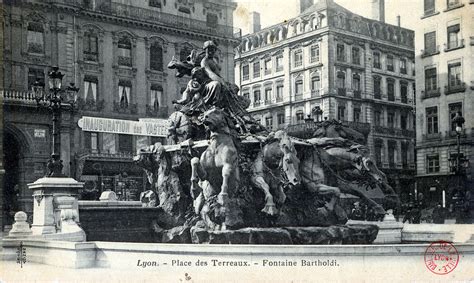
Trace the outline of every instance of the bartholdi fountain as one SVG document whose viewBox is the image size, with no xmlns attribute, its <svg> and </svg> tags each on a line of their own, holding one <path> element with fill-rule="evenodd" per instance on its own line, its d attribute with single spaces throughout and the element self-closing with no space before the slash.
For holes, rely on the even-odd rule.
<svg viewBox="0 0 474 283">
<path fill-rule="evenodd" d="M 177 71 L 176 76 L 190 75 L 191 79 L 180 100 L 173 101 L 176 111 L 170 116 L 169 145 L 155 144 L 140 150 L 134 161 L 146 171 L 152 190 L 142 193 L 141 200 L 144 206 L 160 206 L 165 214 L 153 223 L 155 232 L 162 235 L 163 242 L 175 242 L 251 244 L 365 244 L 373 242 L 378 232 L 377 225 L 345 225 L 348 219 L 340 203 L 340 193 L 351 194 L 360 198 L 383 218 L 385 211 L 381 205 L 367 197 L 363 188 L 380 188 L 385 194 L 384 205 L 389 208 L 394 207 L 398 199 L 385 176 L 370 159 L 368 148 L 354 141 L 360 140 L 361 134 L 334 121 L 323 121 L 312 139 L 304 140 L 292 137 L 282 130 L 271 132 L 254 120 L 246 110 L 250 102 L 245 97 L 238 95 L 239 87 L 224 80 L 219 73 L 220 68 L 214 55 L 217 49 L 215 42 L 206 41 L 202 50 L 193 50 L 184 63 L 173 58 L 168 67 Z"/>
</svg>

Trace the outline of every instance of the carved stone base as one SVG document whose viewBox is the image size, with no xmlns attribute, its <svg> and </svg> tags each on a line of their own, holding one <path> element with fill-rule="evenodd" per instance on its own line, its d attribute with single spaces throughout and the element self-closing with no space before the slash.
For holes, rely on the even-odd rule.
<svg viewBox="0 0 474 283">
<path fill-rule="evenodd" d="M 370 244 L 376 239 L 378 231 L 377 225 L 350 225 L 322 227 L 293 227 L 271 228 L 245 228 L 237 230 L 217 231 L 208 231 L 198 225 L 191 228 L 191 238 L 193 243 L 224 244 L 264 244 L 307 245 L 347 244 Z"/>
</svg>

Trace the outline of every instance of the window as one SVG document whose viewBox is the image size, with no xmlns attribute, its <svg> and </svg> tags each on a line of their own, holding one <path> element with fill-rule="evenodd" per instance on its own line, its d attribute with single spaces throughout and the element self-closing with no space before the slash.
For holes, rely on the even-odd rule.
<svg viewBox="0 0 474 283">
<path fill-rule="evenodd" d="M 242 68 L 242 80 L 245 81 L 249 79 L 249 65 L 247 64 L 245 65 L 243 65 Z"/>
<path fill-rule="evenodd" d="M 392 80 L 387 80 L 387 89 L 388 101 L 395 101 L 395 94 L 394 81 Z"/>
<path fill-rule="evenodd" d="M 258 61 L 253 63 L 253 78 L 258 78 L 260 75 L 260 62 Z"/>
<path fill-rule="evenodd" d="M 150 7 L 161 8 L 161 0 L 149 0 L 149 5 Z"/>
<path fill-rule="evenodd" d="M 272 62 L 271 58 L 266 58 L 264 62 L 265 74 L 271 74 L 272 68 Z"/>
<path fill-rule="evenodd" d="M 345 106 L 338 106 L 337 111 L 338 109 L 337 116 L 338 120 L 341 121 L 345 121 Z"/>
<path fill-rule="evenodd" d="M 425 91 L 430 92 L 428 91 L 433 91 L 437 90 L 437 75 L 436 68 L 430 68 L 425 70 Z"/>
<path fill-rule="evenodd" d="M 189 46 L 186 45 L 182 47 L 180 51 L 180 61 L 183 62 L 187 62 L 187 59 L 190 54 L 191 54 L 192 50 L 193 49 Z"/>
<path fill-rule="evenodd" d="M 86 103 L 86 104 L 90 103 L 94 104 L 97 100 L 97 89 L 98 81 L 97 77 L 91 76 L 85 76 L 84 79 L 84 99 Z"/>
<path fill-rule="evenodd" d="M 403 74 L 407 74 L 407 70 L 406 59 L 400 59 L 400 73 Z"/>
<path fill-rule="evenodd" d="M 304 112 L 302 110 L 298 110 L 296 113 L 296 120 L 297 124 L 298 122 L 302 122 L 304 119 Z"/>
<path fill-rule="evenodd" d="M 297 67 L 302 66 L 303 57 L 302 50 L 296 50 L 294 53 L 294 67 Z"/>
<path fill-rule="evenodd" d="M 265 104 L 269 104 L 271 102 L 272 98 L 272 89 L 270 88 L 266 88 L 265 91 Z"/>
<path fill-rule="evenodd" d="M 380 53 L 378 52 L 374 52 L 373 55 L 373 67 L 378 69 L 382 69 L 381 68 Z"/>
<path fill-rule="evenodd" d="M 337 74 L 336 82 L 336 86 L 338 94 L 339 95 L 345 95 L 345 73 L 341 71 L 340 70 Z"/>
<path fill-rule="evenodd" d="M 447 5 L 448 9 L 456 7 L 460 5 L 460 0 L 447 0 Z"/>
<path fill-rule="evenodd" d="M 438 132 L 438 112 L 437 107 L 429 107 L 431 108 L 426 108 L 427 129 L 427 134 L 437 134 Z"/>
<path fill-rule="evenodd" d="M 432 32 L 426 33 L 424 36 L 424 54 L 433 54 L 437 52 L 436 39 L 436 32 L 434 31 Z"/>
<path fill-rule="evenodd" d="M 150 69 L 158 71 L 163 71 L 163 51 L 161 45 L 156 42 L 151 45 L 150 50 Z"/>
<path fill-rule="evenodd" d="M 124 66 L 132 66 L 131 49 L 132 48 L 131 44 L 131 40 L 127 37 L 124 36 L 119 39 L 118 44 L 118 64 Z"/>
<path fill-rule="evenodd" d="M 276 89 L 276 102 L 280 102 L 283 101 L 283 85 L 278 85 Z"/>
<path fill-rule="evenodd" d="M 302 99 L 303 91 L 303 81 L 300 79 L 295 82 L 295 99 L 297 100 Z"/>
<path fill-rule="evenodd" d="M 448 88 L 451 89 L 455 89 L 460 88 L 462 84 L 461 77 L 461 63 L 455 63 L 453 64 L 449 64 L 448 67 L 448 78 L 449 76 L 448 84 Z"/>
<path fill-rule="evenodd" d="M 358 74 L 354 74 L 352 80 L 352 88 L 354 92 L 355 96 L 356 95 L 360 95 L 360 88 L 361 90 L 360 83 L 360 75 Z M 357 91 L 357 94 L 356 93 Z"/>
<path fill-rule="evenodd" d="M 33 85 L 37 80 L 42 83 L 46 82 L 44 81 L 45 77 L 44 70 L 40 69 L 33 68 L 29 68 L 28 71 L 28 89 L 31 90 L 33 86 Z"/>
<path fill-rule="evenodd" d="M 394 60 L 393 56 L 389 55 L 387 55 L 387 69 L 388 71 L 392 71 L 393 73 L 394 69 Z"/>
<path fill-rule="evenodd" d="M 319 45 L 312 45 L 310 51 L 310 63 L 320 62 L 320 54 Z"/>
<path fill-rule="evenodd" d="M 448 40 L 447 48 L 449 49 L 453 49 L 459 47 L 461 47 L 460 32 L 460 25 L 458 24 L 450 26 L 447 29 L 447 37 L 448 35 L 447 42 Z"/>
<path fill-rule="evenodd" d="M 381 112 L 379 111 L 374 111 L 374 122 L 376 126 L 379 126 L 383 125 L 381 123 Z"/>
<path fill-rule="evenodd" d="M 211 13 L 207 13 L 206 22 L 208 27 L 211 27 L 216 28 L 218 25 L 218 16 L 215 14 Z"/>
<path fill-rule="evenodd" d="M 440 168 L 439 155 L 430 155 L 432 156 L 427 156 L 427 173 L 435 173 L 440 171 Z"/>
<path fill-rule="evenodd" d="M 320 94 L 321 83 L 320 82 L 320 77 L 317 75 L 316 75 L 312 77 L 311 82 L 311 90 L 312 96 L 319 96 Z"/>
<path fill-rule="evenodd" d="M 163 90 L 161 86 L 162 85 L 152 84 L 150 90 L 150 101 L 149 101 L 152 108 L 152 109 L 156 111 L 159 110 L 161 97 L 162 97 Z"/>
<path fill-rule="evenodd" d="M 402 114 L 401 113 L 400 118 L 401 129 L 408 129 L 407 127 L 408 125 L 407 120 L 407 116 L 406 114 Z"/>
<path fill-rule="evenodd" d="M 92 152 L 98 152 L 98 133 L 96 132 L 84 132 L 84 147 Z"/>
<path fill-rule="evenodd" d="M 374 98 L 379 99 L 381 99 L 381 92 L 382 94 L 381 87 L 381 78 L 377 76 L 375 77 L 374 78 Z"/>
<path fill-rule="evenodd" d="M 250 94 L 247 92 L 243 93 L 242 96 L 246 99 L 250 101 Z"/>
<path fill-rule="evenodd" d="M 435 11 L 435 0 L 425 0 L 424 6 L 425 14 L 426 15 L 433 14 Z"/>
<path fill-rule="evenodd" d="M 96 35 L 91 32 L 93 31 L 90 31 L 84 34 L 83 45 L 83 52 L 84 60 L 86 61 L 90 61 L 97 62 L 98 60 L 98 39 Z"/>
<path fill-rule="evenodd" d="M 361 122 L 361 109 L 359 108 L 354 108 L 353 113 L 353 121 L 356 122 Z"/>
<path fill-rule="evenodd" d="M 260 90 L 255 90 L 254 93 L 254 106 L 259 106 L 261 102 L 261 94 Z"/>
<path fill-rule="evenodd" d="M 281 113 L 280 113 L 277 115 L 277 119 L 278 125 L 282 125 L 285 124 L 285 114 Z"/>
<path fill-rule="evenodd" d="M 424 0 L 424 14 L 426 15 L 433 14 L 435 11 L 435 0 Z"/>
<path fill-rule="evenodd" d="M 338 43 L 336 49 L 336 57 L 337 61 L 345 62 L 345 48 L 344 44 L 342 44 Z"/>
<path fill-rule="evenodd" d="M 400 86 L 400 90 L 401 100 L 402 103 L 408 103 L 408 87 L 406 83 L 402 83 Z"/>
<path fill-rule="evenodd" d="M 449 104 L 449 108 L 450 126 L 450 130 L 451 132 L 455 132 L 456 130 L 456 123 L 453 122 L 453 120 L 457 113 L 460 113 L 462 116 L 462 103 L 451 103 L 453 104 Z"/>
<path fill-rule="evenodd" d="M 131 85 L 132 87 L 131 82 L 122 80 L 120 80 L 119 85 L 119 90 L 118 94 L 119 100 L 119 104 L 120 108 L 128 108 L 130 103 L 130 99 Z"/>
<path fill-rule="evenodd" d="M 360 65 L 360 49 L 357 47 L 353 47 L 352 50 L 352 62 L 353 64 Z"/>
<path fill-rule="evenodd" d="M 376 140 L 375 143 L 375 157 L 377 166 L 381 167 L 382 166 L 383 156 L 383 141 L 381 140 Z"/>
<path fill-rule="evenodd" d="M 271 116 L 267 117 L 265 119 L 265 125 L 266 127 L 271 129 L 273 126 L 273 117 Z"/>
<path fill-rule="evenodd" d="M 395 124 L 395 114 L 392 112 L 388 112 L 387 117 L 387 126 L 390 128 L 394 128 Z"/>
<path fill-rule="evenodd" d="M 388 148 L 388 158 L 390 168 L 395 166 L 395 162 L 397 153 L 397 146 L 395 141 L 389 141 Z"/>
<path fill-rule="evenodd" d="M 27 31 L 28 31 L 27 36 L 27 51 L 30 53 L 43 53 L 44 51 L 44 29 L 42 23 L 32 22 L 28 24 Z"/>
<path fill-rule="evenodd" d="M 283 55 L 278 55 L 276 58 L 276 69 L 277 73 L 278 71 L 282 71 L 283 69 Z"/>
<path fill-rule="evenodd" d="M 133 136 L 129 135 L 122 134 L 118 134 L 119 140 L 118 144 L 118 148 L 119 152 L 133 153 Z"/>
</svg>

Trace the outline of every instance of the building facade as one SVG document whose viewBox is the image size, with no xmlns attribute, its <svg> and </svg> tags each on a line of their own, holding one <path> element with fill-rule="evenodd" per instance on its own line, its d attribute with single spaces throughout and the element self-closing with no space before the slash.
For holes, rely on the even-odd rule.
<svg viewBox="0 0 474 283">
<path fill-rule="evenodd" d="M 474 186 L 472 176 L 474 171 L 472 164 L 466 168 L 464 176 L 468 179 L 460 183 L 459 176 L 454 175 L 454 169 L 450 161 L 456 160 L 457 152 L 457 141 L 456 124 L 452 121 L 458 111 L 466 119 L 460 138 L 460 157 L 474 161 L 474 72 L 472 67 L 474 63 L 474 2 L 466 0 L 425 0 L 424 5 L 424 10 L 417 33 L 416 48 L 417 52 L 416 56 L 417 90 L 416 102 L 417 178 L 417 191 L 423 193 L 431 203 L 443 203 L 443 194 L 446 207 L 452 204 L 453 190 L 460 186 L 468 189 Z"/>
<path fill-rule="evenodd" d="M 127 126 L 130 121 L 160 122 L 172 112 L 172 100 L 179 98 L 189 78 L 176 78 L 174 70 L 167 69 L 167 64 L 174 57 L 184 60 L 192 49 L 201 49 L 205 40 L 213 40 L 219 44 L 219 57 L 223 76 L 233 81 L 234 71 L 233 60 L 238 31 L 232 27 L 233 15 L 236 5 L 230 1 L 112 0 L 14 0 L 4 2 L 4 47 L 3 51 L 4 63 L 1 94 L 4 112 L 4 161 L 6 172 L 3 193 L 7 214 L 18 210 L 31 211 L 32 197 L 26 185 L 45 175 L 45 166 L 51 152 L 51 137 L 52 127 L 51 114 L 47 109 L 38 107 L 30 88 L 36 81 L 47 82 L 50 66 L 57 66 L 64 73 L 63 84 L 73 83 L 80 88 L 75 109 L 64 108 L 61 119 L 61 156 L 66 174 L 86 182 L 86 191 L 99 191 L 106 188 L 135 187 L 140 190 L 145 184 L 142 171 L 133 166 L 131 158 L 136 149 L 156 141 L 161 141 L 166 134 L 134 135 L 127 130 L 107 131 L 89 127 L 87 131 L 79 127 L 84 116 L 100 124 L 110 120 Z"/>
<path fill-rule="evenodd" d="M 301 13 L 297 17 L 276 25 L 259 30 L 259 26 L 253 33 L 243 36 L 241 44 L 237 49 L 235 59 L 235 74 L 236 82 L 241 88 L 242 95 L 246 96 L 252 101 L 249 110 L 256 119 L 271 129 L 285 128 L 292 131 L 297 127 L 311 135 L 312 126 L 304 121 L 312 120 L 335 119 L 360 131 L 366 135 L 369 148 L 379 167 L 387 173 L 391 184 L 403 196 L 408 197 L 409 189 L 413 182 L 415 160 L 414 151 L 414 92 L 415 88 L 414 59 L 414 32 L 405 28 L 384 23 L 383 1 L 373 1 L 374 14 L 378 20 L 365 18 L 355 14 L 329 0 L 322 0 L 314 4 L 310 1 L 301 1 Z"/>
</svg>

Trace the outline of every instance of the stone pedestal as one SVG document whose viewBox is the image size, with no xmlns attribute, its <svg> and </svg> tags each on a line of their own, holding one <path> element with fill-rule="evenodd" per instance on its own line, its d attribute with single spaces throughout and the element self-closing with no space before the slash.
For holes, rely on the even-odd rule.
<svg viewBox="0 0 474 283">
<path fill-rule="evenodd" d="M 32 229 L 33 235 L 40 235 L 46 238 L 51 239 L 75 241 L 85 241 L 85 233 L 78 225 L 79 221 L 78 206 L 78 190 L 82 188 L 83 184 L 71 178 L 65 177 L 44 177 L 31 184 L 28 184 L 29 189 L 33 190 L 33 196 L 34 200 L 33 207 L 33 222 Z"/>
<path fill-rule="evenodd" d="M 27 215 L 25 212 L 21 211 L 15 214 L 15 222 L 12 227 L 8 235 L 8 237 L 13 238 L 20 238 L 27 237 L 33 234 L 30 228 L 29 223 L 27 223 Z"/>
</svg>

